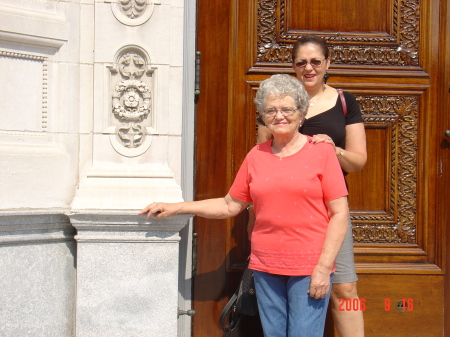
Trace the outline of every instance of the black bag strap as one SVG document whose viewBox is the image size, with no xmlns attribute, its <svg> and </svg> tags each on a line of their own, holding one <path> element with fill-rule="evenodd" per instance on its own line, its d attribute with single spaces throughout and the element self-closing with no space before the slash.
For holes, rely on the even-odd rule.
<svg viewBox="0 0 450 337">
<path fill-rule="evenodd" d="M 235 312 L 235 308 L 239 289 L 239 287 L 232 296 L 222 311 L 219 320 L 219 325 L 224 333 L 223 336 L 229 336 L 229 335 L 239 322 L 242 316 L 242 315 Z"/>
<path fill-rule="evenodd" d="M 237 302 L 240 290 L 241 290 L 241 286 L 244 275 L 248 270 L 246 267 L 239 283 L 239 286 L 231 297 L 222 311 L 219 320 L 219 325 L 224 333 L 222 337 L 231 336 L 232 331 L 237 325 L 242 317 L 242 314 L 236 311 L 237 306 Z M 247 261 L 247 268 L 250 258 L 248 256 Z"/>
<path fill-rule="evenodd" d="M 347 106 L 343 90 L 341 89 L 337 89 L 337 90 L 339 94 L 342 106 L 344 117 L 346 117 L 347 113 Z"/>
</svg>

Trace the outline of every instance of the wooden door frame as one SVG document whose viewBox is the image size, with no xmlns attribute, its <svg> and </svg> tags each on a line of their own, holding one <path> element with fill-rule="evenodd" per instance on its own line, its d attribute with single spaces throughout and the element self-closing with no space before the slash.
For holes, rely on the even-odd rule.
<svg viewBox="0 0 450 337">
<path fill-rule="evenodd" d="M 437 163 L 438 176 L 442 183 L 438 183 L 437 196 L 441 201 L 438 212 L 440 221 L 438 227 L 443 228 L 442 237 L 443 241 L 442 245 L 444 252 L 443 254 L 444 260 L 442 264 L 445 272 L 444 297 L 444 336 L 450 334 L 450 248 L 447 246 L 450 241 L 450 229 L 448 225 L 448 220 L 450 217 L 450 209 L 449 211 L 450 202 L 450 137 L 444 137 L 441 142 L 440 153 L 438 157 L 442 161 Z M 442 128 L 437 130 L 438 134 L 446 130 L 450 130 L 450 66 L 449 62 L 450 56 L 450 2 L 447 0 L 440 0 L 440 39 L 439 43 L 442 49 L 440 57 L 439 68 L 443 69 L 442 74 L 442 96 L 440 120 L 438 124 Z"/>
</svg>

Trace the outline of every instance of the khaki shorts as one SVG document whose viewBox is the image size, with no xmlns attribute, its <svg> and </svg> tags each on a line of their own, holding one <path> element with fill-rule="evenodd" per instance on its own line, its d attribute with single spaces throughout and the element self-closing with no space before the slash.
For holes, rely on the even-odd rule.
<svg viewBox="0 0 450 337">
<path fill-rule="evenodd" d="M 354 258 L 353 242 L 352 227 L 351 221 L 349 216 L 348 221 L 348 227 L 345 239 L 336 259 L 336 270 L 332 282 L 333 284 L 346 283 L 356 282 L 358 279 L 355 269 Z"/>
</svg>

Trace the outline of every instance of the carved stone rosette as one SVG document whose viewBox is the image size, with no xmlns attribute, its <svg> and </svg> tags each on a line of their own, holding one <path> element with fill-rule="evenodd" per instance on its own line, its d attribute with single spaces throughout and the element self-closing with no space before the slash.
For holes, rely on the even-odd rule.
<svg viewBox="0 0 450 337">
<path fill-rule="evenodd" d="M 153 71 L 150 67 L 149 59 L 146 53 L 137 46 L 130 46 L 122 49 L 117 55 L 115 65 L 110 68 L 112 89 L 112 115 L 115 117 L 112 119 L 115 129 L 115 134 L 111 140 L 113 146 L 120 154 L 131 157 L 139 155 L 145 152 L 150 145 L 151 139 L 149 132 L 151 132 L 153 125 L 152 103 Z"/>
</svg>

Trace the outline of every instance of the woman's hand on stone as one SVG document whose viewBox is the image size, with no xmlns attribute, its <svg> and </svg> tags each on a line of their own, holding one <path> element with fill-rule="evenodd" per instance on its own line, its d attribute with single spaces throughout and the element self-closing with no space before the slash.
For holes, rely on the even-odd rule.
<svg viewBox="0 0 450 337">
<path fill-rule="evenodd" d="M 154 202 L 148 205 L 139 212 L 140 215 L 143 214 L 147 213 L 147 219 L 151 218 L 162 218 L 169 217 L 173 215 L 178 214 L 178 212 L 181 208 L 179 204 L 175 203 Z"/>
</svg>

